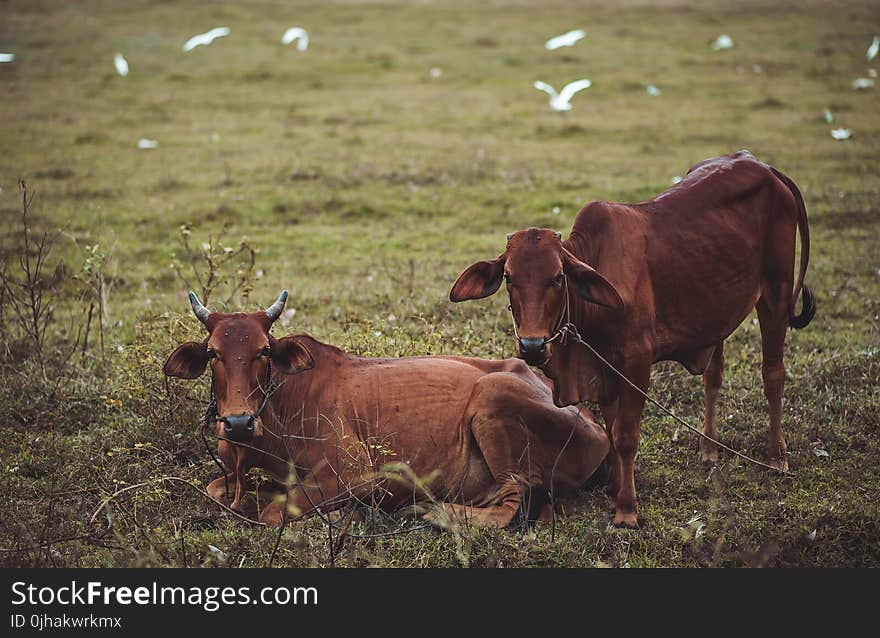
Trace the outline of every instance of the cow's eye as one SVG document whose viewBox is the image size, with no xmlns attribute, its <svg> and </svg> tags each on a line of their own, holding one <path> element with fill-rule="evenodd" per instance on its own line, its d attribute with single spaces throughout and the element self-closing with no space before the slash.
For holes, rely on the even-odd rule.
<svg viewBox="0 0 880 638">
<path fill-rule="evenodd" d="M 562 284 L 564 278 L 564 274 L 560 274 L 554 278 L 552 282 L 553 284 L 554 285 L 558 286 Z"/>
<path fill-rule="evenodd" d="M 508 273 L 504 273 L 504 280 L 507 286 L 511 284 L 511 279 L 509 274 Z"/>
<path fill-rule="evenodd" d="M 260 356 L 266 357 L 270 356 L 271 352 L 271 348 L 267 346 L 262 349 L 260 353 Z"/>
<path fill-rule="evenodd" d="M 208 350 L 207 348 L 207 355 L 209 359 L 213 359 L 217 358 L 217 354 L 214 350 L 209 348 Z"/>
</svg>

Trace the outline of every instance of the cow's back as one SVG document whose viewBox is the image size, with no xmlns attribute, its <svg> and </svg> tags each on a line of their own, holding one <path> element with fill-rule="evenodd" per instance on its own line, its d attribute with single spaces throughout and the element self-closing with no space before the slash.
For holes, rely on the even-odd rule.
<svg viewBox="0 0 880 638">
<path fill-rule="evenodd" d="M 636 204 L 594 203 L 582 210 L 573 230 L 592 235 L 586 260 L 614 284 L 630 303 L 629 311 L 640 311 L 643 325 L 650 325 L 655 359 L 677 358 L 681 350 L 698 349 L 724 339 L 739 325 L 755 305 L 759 296 L 763 256 L 770 215 L 795 215 L 788 192 L 768 167 L 745 150 L 696 164 L 682 181 L 650 200 Z"/>
<path fill-rule="evenodd" d="M 522 373 L 545 392 L 547 387 L 519 361 L 490 361 L 457 357 L 431 356 L 381 359 L 363 358 L 340 354 L 334 358 L 324 357 L 317 359 L 315 368 L 297 375 L 308 388 L 310 411 L 304 418 L 317 425 L 316 438 L 321 437 L 330 444 L 326 450 L 315 448 L 315 453 L 336 455 L 335 442 L 338 437 L 343 447 L 350 451 L 342 456 L 359 456 L 357 463 L 366 464 L 363 452 L 369 450 L 383 463 L 403 460 L 419 475 L 438 469 L 446 478 L 462 473 L 468 462 L 470 436 L 466 421 L 466 410 L 477 382 L 488 374 L 503 372 Z"/>
</svg>

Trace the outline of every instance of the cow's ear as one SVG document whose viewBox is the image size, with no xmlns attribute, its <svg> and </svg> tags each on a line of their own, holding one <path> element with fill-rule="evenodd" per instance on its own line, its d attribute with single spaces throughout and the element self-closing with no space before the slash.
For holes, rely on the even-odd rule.
<svg viewBox="0 0 880 638">
<path fill-rule="evenodd" d="M 272 361 L 280 371 L 286 374 L 294 374 L 314 367 L 314 360 L 303 339 L 296 335 L 271 340 L 271 355 Z"/>
<path fill-rule="evenodd" d="M 204 372 L 209 359 L 205 342 L 188 342 L 179 346 L 169 357 L 163 367 L 164 374 L 168 376 L 191 379 L 201 376 Z"/>
<path fill-rule="evenodd" d="M 619 312 L 624 312 L 625 304 L 618 290 L 596 270 L 579 260 L 567 250 L 563 249 L 563 270 L 579 296 L 588 301 Z"/>
<path fill-rule="evenodd" d="M 455 302 L 484 298 L 493 294 L 499 289 L 504 272 L 506 253 L 493 260 L 476 262 L 463 271 L 453 285 L 449 295 L 450 301 Z"/>
</svg>

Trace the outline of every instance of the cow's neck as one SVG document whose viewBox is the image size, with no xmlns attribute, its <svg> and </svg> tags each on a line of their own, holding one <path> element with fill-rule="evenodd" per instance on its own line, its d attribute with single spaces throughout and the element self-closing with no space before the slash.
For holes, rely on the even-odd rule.
<svg viewBox="0 0 880 638">
<path fill-rule="evenodd" d="M 275 371 L 273 377 L 277 387 L 275 393 L 271 396 L 264 412 L 264 433 L 259 447 L 266 452 L 266 464 L 281 464 L 279 458 L 292 461 L 302 470 L 302 464 L 309 465 L 307 458 L 311 451 L 319 447 L 316 442 L 323 436 L 321 418 L 322 397 L 333 385 L 333 371 L 337 357 L 343 352 L 307 336 L 309 350 L 314 362 L 313 368 L 290 375 Z M 279 473 L 287 470 L 283 467 L 279 467 Z"/>
<path fill-rule="evenodd" d="M 588 400 L 600 404 L 612 401 L 616 395 L 617 387 L 616 377 L 584 346 L 570 337 L 564 346 L 560 347 L 554 357 L 557 361 L 554 372 L 559 384 L 566 386 L 563 393 L 569 396 L 578 396 L 580 401 Z M 578 295 L 572 285 L 568 288 L 569 320 L 576 328 L 580 336 L 605 357 L 613 361 L 617 358 L 613 332 L 607 329 L 609 325 L 613 325 L 614 319 L 611 312 L 594 303 L 587 302 Z M 585 236 L 574 231 L 563 243 L 564 247 L 578 259 L 600 270 L 600 256 Z"/>
<path fill-rule="evenodd" d="M 612 333 L 607 329 L 613 313 L 596 304 L 585 301 L 578 295 L 573 286 L 568 286 L 570 320 L 578 330 L 580 334 L 605 356 L 610 354 Z M 601 261 L 601 255 L 595 241 L 591 242 L 581 233 L 575 231 L 563 242 L 563 246 L 578 259 L 594 268 L 601 273 L 605 270 Z"/>
</svg>

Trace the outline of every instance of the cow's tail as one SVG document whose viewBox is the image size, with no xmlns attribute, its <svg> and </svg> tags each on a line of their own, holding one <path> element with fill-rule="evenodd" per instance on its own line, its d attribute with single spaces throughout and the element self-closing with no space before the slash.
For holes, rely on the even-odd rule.
<svg viewBox="0 0 880 638">
<path fill-rule="evenodd" d="M 799 216 L 797 223 L 801 244 L 799 271 L 792 295 L 789 313 L 789 324 L 792 328 L 801 329 L 807 326 L 814 317 L 816 310 L 816 303 L 812 291 L 804 284 L 804 280 L 809 260 L 810 240 L 806 209 L 802 195 L 796 184 L 789 178 L 773 167 L 770 167 L 775 176 L 783 182 L 791 192 L 797 204 Z M 794 310 L 798 297 L 803 292 L 801 314 L 794 315 Z"/>
</svg>

